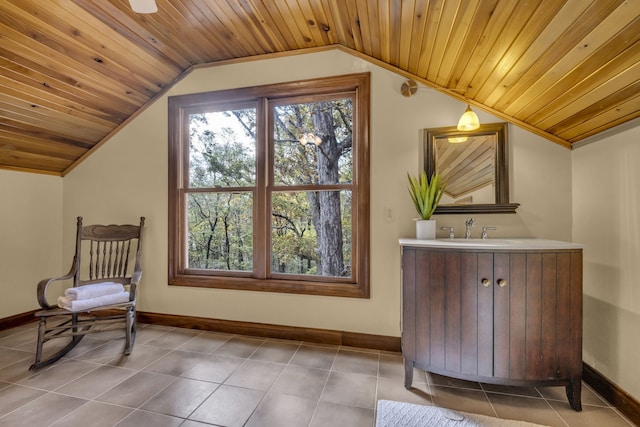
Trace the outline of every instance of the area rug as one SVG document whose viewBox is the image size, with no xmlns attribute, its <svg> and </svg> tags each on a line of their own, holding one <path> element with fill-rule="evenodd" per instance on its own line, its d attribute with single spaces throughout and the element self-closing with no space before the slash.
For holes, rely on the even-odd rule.
<svg viewBox="0 0 640 427">
<path fill-rule="evenodd" d="M 538 424 L 520 421 L 503 419 L 457 411 L 453 411 L 443 408 L 419 405 L 402 402 L 383 400 L 379 400 L 377 408 L 376 427 L 542 427 Z"/>
</svg>

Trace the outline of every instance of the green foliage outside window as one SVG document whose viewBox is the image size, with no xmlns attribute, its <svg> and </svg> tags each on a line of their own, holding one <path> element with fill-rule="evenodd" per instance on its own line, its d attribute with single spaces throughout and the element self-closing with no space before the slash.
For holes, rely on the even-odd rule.
<svg viewBox="0 0 640 427">
<path fill-rule="evenodd" d="M 270 237 L 269 254 L 272 274 L 313 275 L 351 277 L 352 215 L 352 192 L 350 188 L 353 172 L 352 144 L 353 120 L 353 103 L 351 97 L 318 101 L 275 105 L 271 110 L 272 134 L 262 140 L 269 141 L 265 152 L 272 154 L 273 182 L 268 191 L 271 214 L 266 225 Z M 215 111 L 189 115 L 189 181 L 187 197 L 187 246 L 188 268 L 195 269 L 251 272 L 254 268 L 254 234 L 256 227 L 253 211 L 257 192 L 256 164 L 259 141 L 255 108 Z"/>
</svg>

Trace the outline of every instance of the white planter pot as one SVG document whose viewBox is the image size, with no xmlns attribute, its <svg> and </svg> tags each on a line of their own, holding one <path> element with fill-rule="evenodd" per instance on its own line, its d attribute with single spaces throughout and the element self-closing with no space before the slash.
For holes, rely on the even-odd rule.
<svg viewBox="0 0 640 427">
<path fill-rule="evenodd" d="M 432 219 L 428 220 L 422 220 L 418 219 L 416 222 L 416 239 L 436 239 L 436 220 Z"/>
</svg>

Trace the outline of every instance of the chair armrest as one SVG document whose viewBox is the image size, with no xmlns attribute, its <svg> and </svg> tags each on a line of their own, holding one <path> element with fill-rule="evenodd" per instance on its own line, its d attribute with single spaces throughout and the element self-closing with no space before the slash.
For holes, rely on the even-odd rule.
<svg viewBox="0 0 640 427">
<path fill-rule="evenodd" d="M 37 297 L 39 305 L 44 309 L 52 308 L 57 306 L 57 302 L 53 305 L 49 304 L 46 298 L 46 292 L 50 284 L 56 281 L 69 280 L 73 278 L 75 274 L 76 270 L 76 264 L 74 259 L 73 267 L 66 275 L 58 277 L 43 279 L 38 283 L 37 292 Z"/>
</svg>

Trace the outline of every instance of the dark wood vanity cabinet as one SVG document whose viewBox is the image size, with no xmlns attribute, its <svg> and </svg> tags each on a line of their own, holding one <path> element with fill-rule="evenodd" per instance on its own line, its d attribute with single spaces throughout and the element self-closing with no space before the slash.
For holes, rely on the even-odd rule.
<svg viewBox="0 0 640 427">
<path fill-rule="evenodd" d="M 480 382 L 522 386 L 565 385 L 570 404 L 576 410 L 580 410 L 582 359 L 582 250 L 466 250 L 403 246 L 402 349 L 405 365 L 405 387 L 411 387 L 414 367 L 438 374 Z"/>
</svg>

